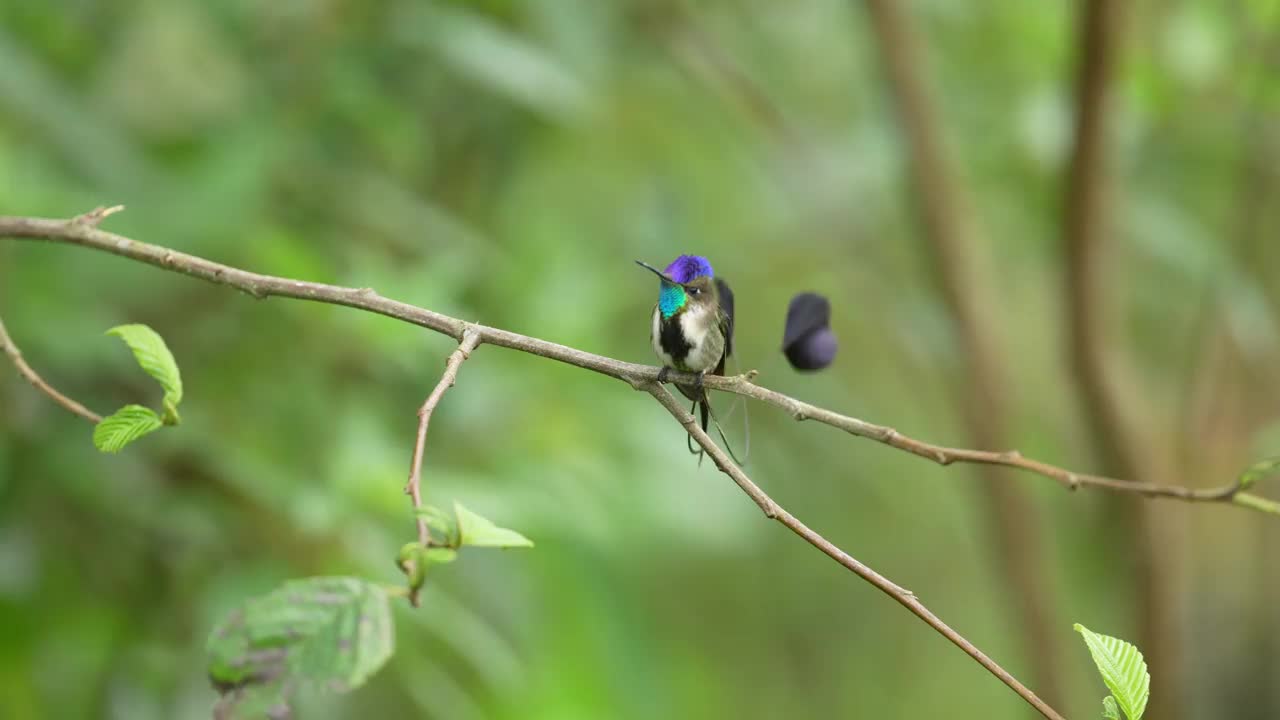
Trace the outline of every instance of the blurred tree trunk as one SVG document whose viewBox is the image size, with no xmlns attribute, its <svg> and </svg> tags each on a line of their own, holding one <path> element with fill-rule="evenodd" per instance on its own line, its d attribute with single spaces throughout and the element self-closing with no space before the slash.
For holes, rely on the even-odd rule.
<svg viewBox="0 0 1280 720">
<path fill-rule="evenodd" d="M 1110 353 L 1108 317 L 1116 315 L 1107 273 L 1111 187 L 1107 155 L 1111 100 L 1125 4 L 1101 0 L 1087 0 L 1079 17 L 1074 146 L 1068 172 L 1063 224 L 1066 271 L 1065 295 L 1072 376 L 1080 395 L 1089 430 L 1104 473 L 1131 480 L 1158 481 L 1169 478 L 1169 462 L 1154 450 L 1140 422 L 1148 422 L 1131 400 L 1132 383 Z M 1175 720 L 1183 715 L 1182 676 L 1176 562 L 1182 555 L 1178 549 L 1179 509 L 1130 497 L 1116 497 L 1111 500 L 1121 519 L 1117 524 L 1129 553 L 1136 583 L 1138 636 L 1135 640 L 1147 660 L 1153 679 L 1148 717 Z"/>
<path fill-rule="evenodd" d="M 938 114 L 923 78 L 920 48 L 900 3 L 890 0 L 872 0 L 866 3 L 881 50 L 888 84 L 910 153 L 910 166 L 937 283 L 948 308 L 964 355 L 966 376 L 958 404 L 972 443 L 982 449 L 1000 450 L 1011 446 L 1008 431 L 1008 403 L 1004 385 L 1009 377 L 996 327 L 1000 324 L 984 270 L 985 263 L 971 211 L 937 123 Z M 1051 583 L 1044 569 L 1045 557 L 1037 509 L 1006 471 L 988 466 L 980 469 L 983 508 L 992 545 L 1020 623 L 1024 655 L 1034 674 L 1037 693 L 1051 705 L 1061 704 L 1060 637 Z"/>
<path fill-rule="evenodd" d="M 1280 144 L 1272 130 L 1276 120 L 1259 92 L 1247 100 L 1240 135 L 1242 142 L 1236 202 L 1232 211 L 1233 271 L 1230 285 L 1220 280 L 1209 287 L 1199 327 L 1198 359 L 1187 375 L 1181 444 L 1182 483 L 1189 486 L 1210 484 L 1210 479 L 1231 477 L 1256 459 L 1254 441 L 1258 432 L 1275 419 L 1275 408 L 1280 406 L 1280 387 L 1271 369 L 1280 364 L 1275 343 L 1245 343 L 1230 321 L 1235 293 L 1268 295 L 1266 252 L 1272 233 Z M 1280 716 L 1280 692 L 1258 695 L 1257 688 L 1276 687 L 1272 680 L 1280 670 L 1280 634 L 1274 609 L 1280 604 L 1280 573 L 1268 550 L 1280 542 L 1280 527 L 1264 518 L 1246 524 L 1206 517 L 1204 530 L 1235 548 L 1241 562 L 1226 565 L 1202 560 L 1213 590 L 1194 594 L 1196 614 L 1202 617 L 1233 614 L 1257 632 L 1226 643 L 1216 656 L 1207 654 L 1210 671 L 1197 674 L 1197 707 L 1229 708 L 1239 720 L 1258 720 Z M 1261 68 L 1280 45 L 1280 33 L 1272 32 L 1247 54 L 1259 56 Z M 1248 37 L 1246 26 L 1236 28 L 1238 37 Z M 1261 448 L 1262 453 L 1275 454 L 1278 448 Z"/>
</svg>

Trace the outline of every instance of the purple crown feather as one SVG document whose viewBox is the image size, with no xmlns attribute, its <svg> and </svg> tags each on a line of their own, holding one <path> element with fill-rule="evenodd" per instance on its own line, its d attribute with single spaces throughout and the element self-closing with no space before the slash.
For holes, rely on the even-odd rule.
<svg viewBox="0 0 1280 720">
<path fill-rule="evenodd" d="M 665 273 L 678 283 L 687 283 L 700 276 L 713 277 L 714 273 L 710 264 L 705 257 L 693 255 L 680 255 L 666 267 Z"/>
</svg>

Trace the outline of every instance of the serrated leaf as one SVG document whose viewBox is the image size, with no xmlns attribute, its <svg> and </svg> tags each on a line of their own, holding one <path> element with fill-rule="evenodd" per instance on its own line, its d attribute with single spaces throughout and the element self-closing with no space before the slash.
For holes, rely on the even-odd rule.
<svg viewBox="0 0 1280 720">
<path fill-rule="evenodd" d="M 1136 647 L 1120 639 L 1095 633 L 1077 623 L 1073 628 L 1081 633 L 1104 682 L 1114 697 L 1115 702 L 1130 720 L 1140 720 L 1148 702 L 1150 678 L 1145 661 Z"/>
<path fill-rule="evenodd" d="M 93 442 L 100 451 L 110 453 L 117 453 L 127 445 L 141 437 L 161 427 L 163 423 L 156 413 L 150 409 L 139 405 L 130 404 L 123 407 L 113 414 L 102 419 L 95 427 L 93 435 Z"/>
<path fill-rule="evenodd" d="M 158 381 L 164 391 L 163 404 L 166 424 L 176 424 L 181 421 L 176 410 L 183 397 L 183 387 L 178 367 L 174 358 L 161 336 L 145 324 L 128 324 L 112 328 L 105 333 L 119 337 L 129 346 L 141 368 Z"/>
<path fill-rule="evenodd" d="M 533 542 L 516 531 L 497 526 L 486 518 L 470 511 L 455 501 L 455 508 L 460 544 L 465 546 L 511 548 L 516 547 L 533 547 Z"/>
<path fill-rule="evenodd" d="M 1124 720 L 1121 716 L 1114 697 L 1109 695 L 1103 698 L 1103 716 L 1105 720 Z"/>
<path fill-rule="evenodd" d="M 1240 476 L 1238 482 L 1239 488 L 1243 490 L 1248 488 L 1260 480 L 1272 475 L 1280 473 L 1280 457 L 1273 457 L 1256 462 L 1244 471 Z"/>
<path fill-rule="evenodd" d="M 271 593 L 251 599 L 227 616 L 210 634 L 207 645 L 210 677 L 227 700 L 237 707 L 245 703 L 260 706 L 263 701 L 287 703 L 293 690 L 345 692 L 362 684 L 387 661 L 393 651 L 392 618 L 387 596 L 380 586 L 352 577 L 318 577 L 290 581 Z"/>
</svg>

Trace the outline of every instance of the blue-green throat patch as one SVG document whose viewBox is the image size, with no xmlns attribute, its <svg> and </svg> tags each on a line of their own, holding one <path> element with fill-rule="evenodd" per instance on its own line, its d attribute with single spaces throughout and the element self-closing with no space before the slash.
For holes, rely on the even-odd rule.
<svg viewBox="0 0 1280 720">
<path fill-rule="evenodd" d="M 680 285 L 664 283 L 659 296 L 659 309 L 662 314 L 663 318 L 670 318 L 686 304 L 687 298 L 685 289 Z"/>
</svg>

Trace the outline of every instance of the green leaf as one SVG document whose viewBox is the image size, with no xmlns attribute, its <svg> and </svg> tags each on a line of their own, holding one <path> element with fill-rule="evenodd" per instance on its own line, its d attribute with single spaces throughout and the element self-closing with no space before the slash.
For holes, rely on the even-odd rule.
<svg viewBox="0 0 1280 720">
<path fill-rule="evenodd" d="M 444 511 L 434 505 L 424 505 L 415 509 L 415 514 L 425 520 L 430 528 L 441 533 L 444 539 L 444 545 L 457 546 L 456 528 L 452 518 Z"/>
<path fill-rule="evenodd" d="M 290 693 L 286 684 L 278 680 L 273 680 L 259 685 L 230 687 L 223 689 L 223 693 L 215 705 L 213 716 L 216 720 L 261 720 L 265 718 L 288 718 Z"/>
<path fill-rule="evenodd" d="M 455 502 L 455 510 L 460 540 L 460 544 L 465 546 L 511 548 L 516 547 L 533 547 L 533 542 L 516 531 L 499 527 L 487 519 L 468 510 L 459 503 Z"/>
<path fill-rule="evenodd" d="M 402 546 L 398 554 L 397 563 L 408 579 L 408 586 L 411 593 L 416 593 L 424 585 L 427 571 L 432 565 L 451 563 L 457 558 L 457 551 L 451 548 L 437 547 L 424 547 L 417 542 L 409 542 Z"/>
<path fill-rule="evenodd" d="M 447 564 L 456 560 L 457 556 L 457 551 L 450 548 L 445 548 L 433 547 L 424 549 L 422 556 L 424 562 L 429 565 L 434 564 Z"/>
<path fill-rule="evenodd" d="M 389 659 L 393 650 L 392 617 L 386 593 L 380 586 L 357 578 L 341 577 L 317 577 L 290 581 L 266 595 L 250 599 L 231 613 L 210 633 L 207 645 L 210 677 L 223 696 L 223 702 L 237 708 L 237 716 L 249 716 L 248 707 L 287 706 L 292 692 L 299 690 L 345 692 L 361 685 Z"/>
<path fill-rule="evenodd" d="M 1240 490 L 1247 489 L 1258 481 L 1280 472 L 1280 456 L 1262 460 L 1255 463 L 1248 468 L 1240 475 L 1238 482 Z"/>
<path fill-rule="evenodd" d="M 1145 709 L 1149 695 L 1150 676 L 1142 656 L 1135 646 L 1117 638 L 1094 633 L 1078 623 L 1073 628 L 1081 633 L 1106 686 L 1110 689 L 1117 703 L 1129 720 L 1140 720 Z"/>
<path fill-rule="evenodd" d="M 410 542 L 403 545 L 398 553 L 397 564 L 408 579 L 408 586 L 411 593 L 416 593 L 424 584 L 428 563 L 423 562 L 422 553 L 425 549 L 417 542 Z"/>
<path fill-rule="evenodd" d="M 164 420 L 165 424 L 177 424 L 181 421 L 176 409 L 183 397 L 183 387 L 178 367 L 174 358 L 161 336 L 149 327 L 142 324 L 119 325 L 109 330 L 105 334 L 118 336 L 129 346 L 141 368 L 158 381 L 164 390 L 163 406 L 165 411 Z"/>
<path fill-rule="evenodd" d="M 100 451 L 110 453 L 117 453 L 130 443 L 162 426 L 162 420 L 150 409 L 139 405 L 131 404 L 123 407 L 115 413 L 102 419 L 95 427 L 93 435 L 93 442 Z"/>
<path fill-rule="evenodd" d="M 1114 697 L 1110 695 L 1103 698 L 1103 716 L 1105 720 L 1124 720 L 1121 716 Z"/>
</svg>

